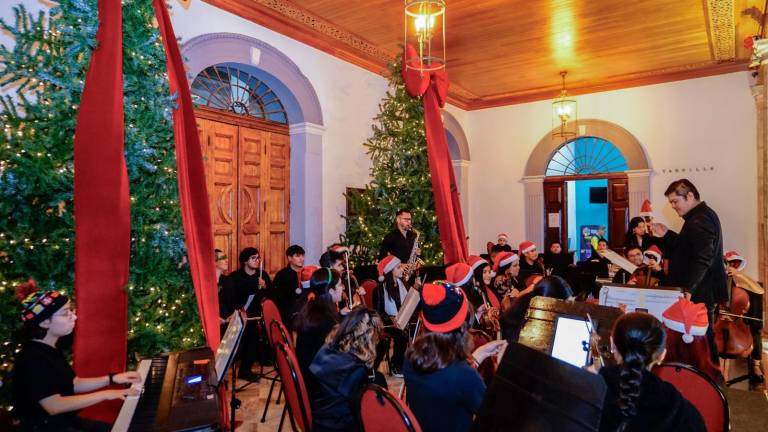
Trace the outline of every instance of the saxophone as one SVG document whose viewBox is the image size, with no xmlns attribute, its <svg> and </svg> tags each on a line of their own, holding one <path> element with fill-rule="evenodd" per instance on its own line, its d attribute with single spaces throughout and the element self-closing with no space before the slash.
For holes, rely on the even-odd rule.
<svg viewBox="0 0 768 432">
<path fill-rule="evenodd" d="M 419 248 L 419 244 L 420 232 L 412 228 L 411 231 L 413 231 L 416 236 L 408 261 L 404 267 L 403 277 L 402 280 L 407 281 L 415 270 L 424 263 L 417 257 L 417 249 Z"/>
</svg>

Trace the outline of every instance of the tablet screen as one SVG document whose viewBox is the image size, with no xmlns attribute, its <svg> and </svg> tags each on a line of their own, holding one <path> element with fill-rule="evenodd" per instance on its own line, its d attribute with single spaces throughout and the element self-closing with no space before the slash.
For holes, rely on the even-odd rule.
<svg viewBox="0 0 768 432">
<path fill-rule="evenodd" d="M 587 365 L 590 334 L 586 323 L 583 319 L 564 317 L 557 317 L 555 325 L 555 333 L 551 355 L 554 357 L 578 367 Z"/>
</svg>

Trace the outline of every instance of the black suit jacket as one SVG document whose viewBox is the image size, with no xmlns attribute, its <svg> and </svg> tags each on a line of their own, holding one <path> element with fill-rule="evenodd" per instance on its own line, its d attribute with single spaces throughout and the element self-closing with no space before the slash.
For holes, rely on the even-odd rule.
<svg viewBox="0 0 768 432">
<path fill-rule="evenodd" d="M 381 244 L 379 254 L 379 261 L 389 254 L 396 256 L 404 263 L 408 261 L 412 252 L 414 243 L 416 236 L 413 231 L 407 231 L 406 236 L 404 236 L 397 228 L 385 236 Z"/>
<path fill-rule="evenodd" d="M 679 234 L 669 231 L 663 238 L 666 254 L 669 260 L 669 272 L 667 280 L 668 285 L 681 287 L 691 293 L 691 300 L 695 303 L 704 303 L 711 307 L 718 303 L 727 301 L 729 297 L 726 281 L 726 274 L 723 262 L 723 242 L 720 222 L 716 212 L 702 202 L 683 216 L 685 222 Z"/>
</svg>

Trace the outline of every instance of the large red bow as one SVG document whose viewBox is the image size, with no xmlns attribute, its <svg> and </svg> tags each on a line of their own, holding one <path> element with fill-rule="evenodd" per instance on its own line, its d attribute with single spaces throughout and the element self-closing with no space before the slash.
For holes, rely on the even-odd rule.
<svg viewBox="0 0 768 432">
<path fill-rule="evenodd" d="M 443 69 L 432 71 L 422 71 L 407 68 L 406 63 L 421 65 L 421 61 L 413 47 L 409 45 L 405 49 L 403 57 L 402 73 L 407 91 L 413 97 L 423 96 L 428 158 L 440 238 L 444 253 L 444 263 L 466 262 L 468 255 L 468 249 L 458 193 L 440 109 L 444 106 L 449 85 L 447 74 Z"/>
</svg>

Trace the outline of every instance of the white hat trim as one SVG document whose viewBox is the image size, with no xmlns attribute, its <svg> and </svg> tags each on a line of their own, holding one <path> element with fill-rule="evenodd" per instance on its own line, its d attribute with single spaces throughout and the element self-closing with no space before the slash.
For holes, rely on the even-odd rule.
<svg viewBox="0 0 768 432">
<path fill-rule="evenodd" d="M 536 249 L 536 245 L 534 244 L 533 244 L 528 247 L 520 251 L 520 253 L 524 254 L 531 251 L 532 250 Z"/>
<path fill-rule="evenodd" d="M 666 317 L 662 317 L 665 326 L 677 332 L 681 333 L 685 335 L 697 336 L 701 336 L 705 335 L 707 330 L 708 326 L 691 326 L 690 333 L 686 333 L 684 324 L 678 321 L 673 320 Z M 690 343 L 690 340 L 685 342 Z"/>
<path fill-rule="evenodd" d="M 509 257 L 504 259 L 499 262 L 499 266 L 500 268 L 511 264 L 514 262 L 519 261 L 519 256 L 515 254 L 514 254 Z"/>
<path fill-rule="evenodd" d="M 454 283 L 454 285 L 461 286 L 467 283 L 473 275 L 473 271 L 469 271 L 461 280 Z"/>
</svg>

